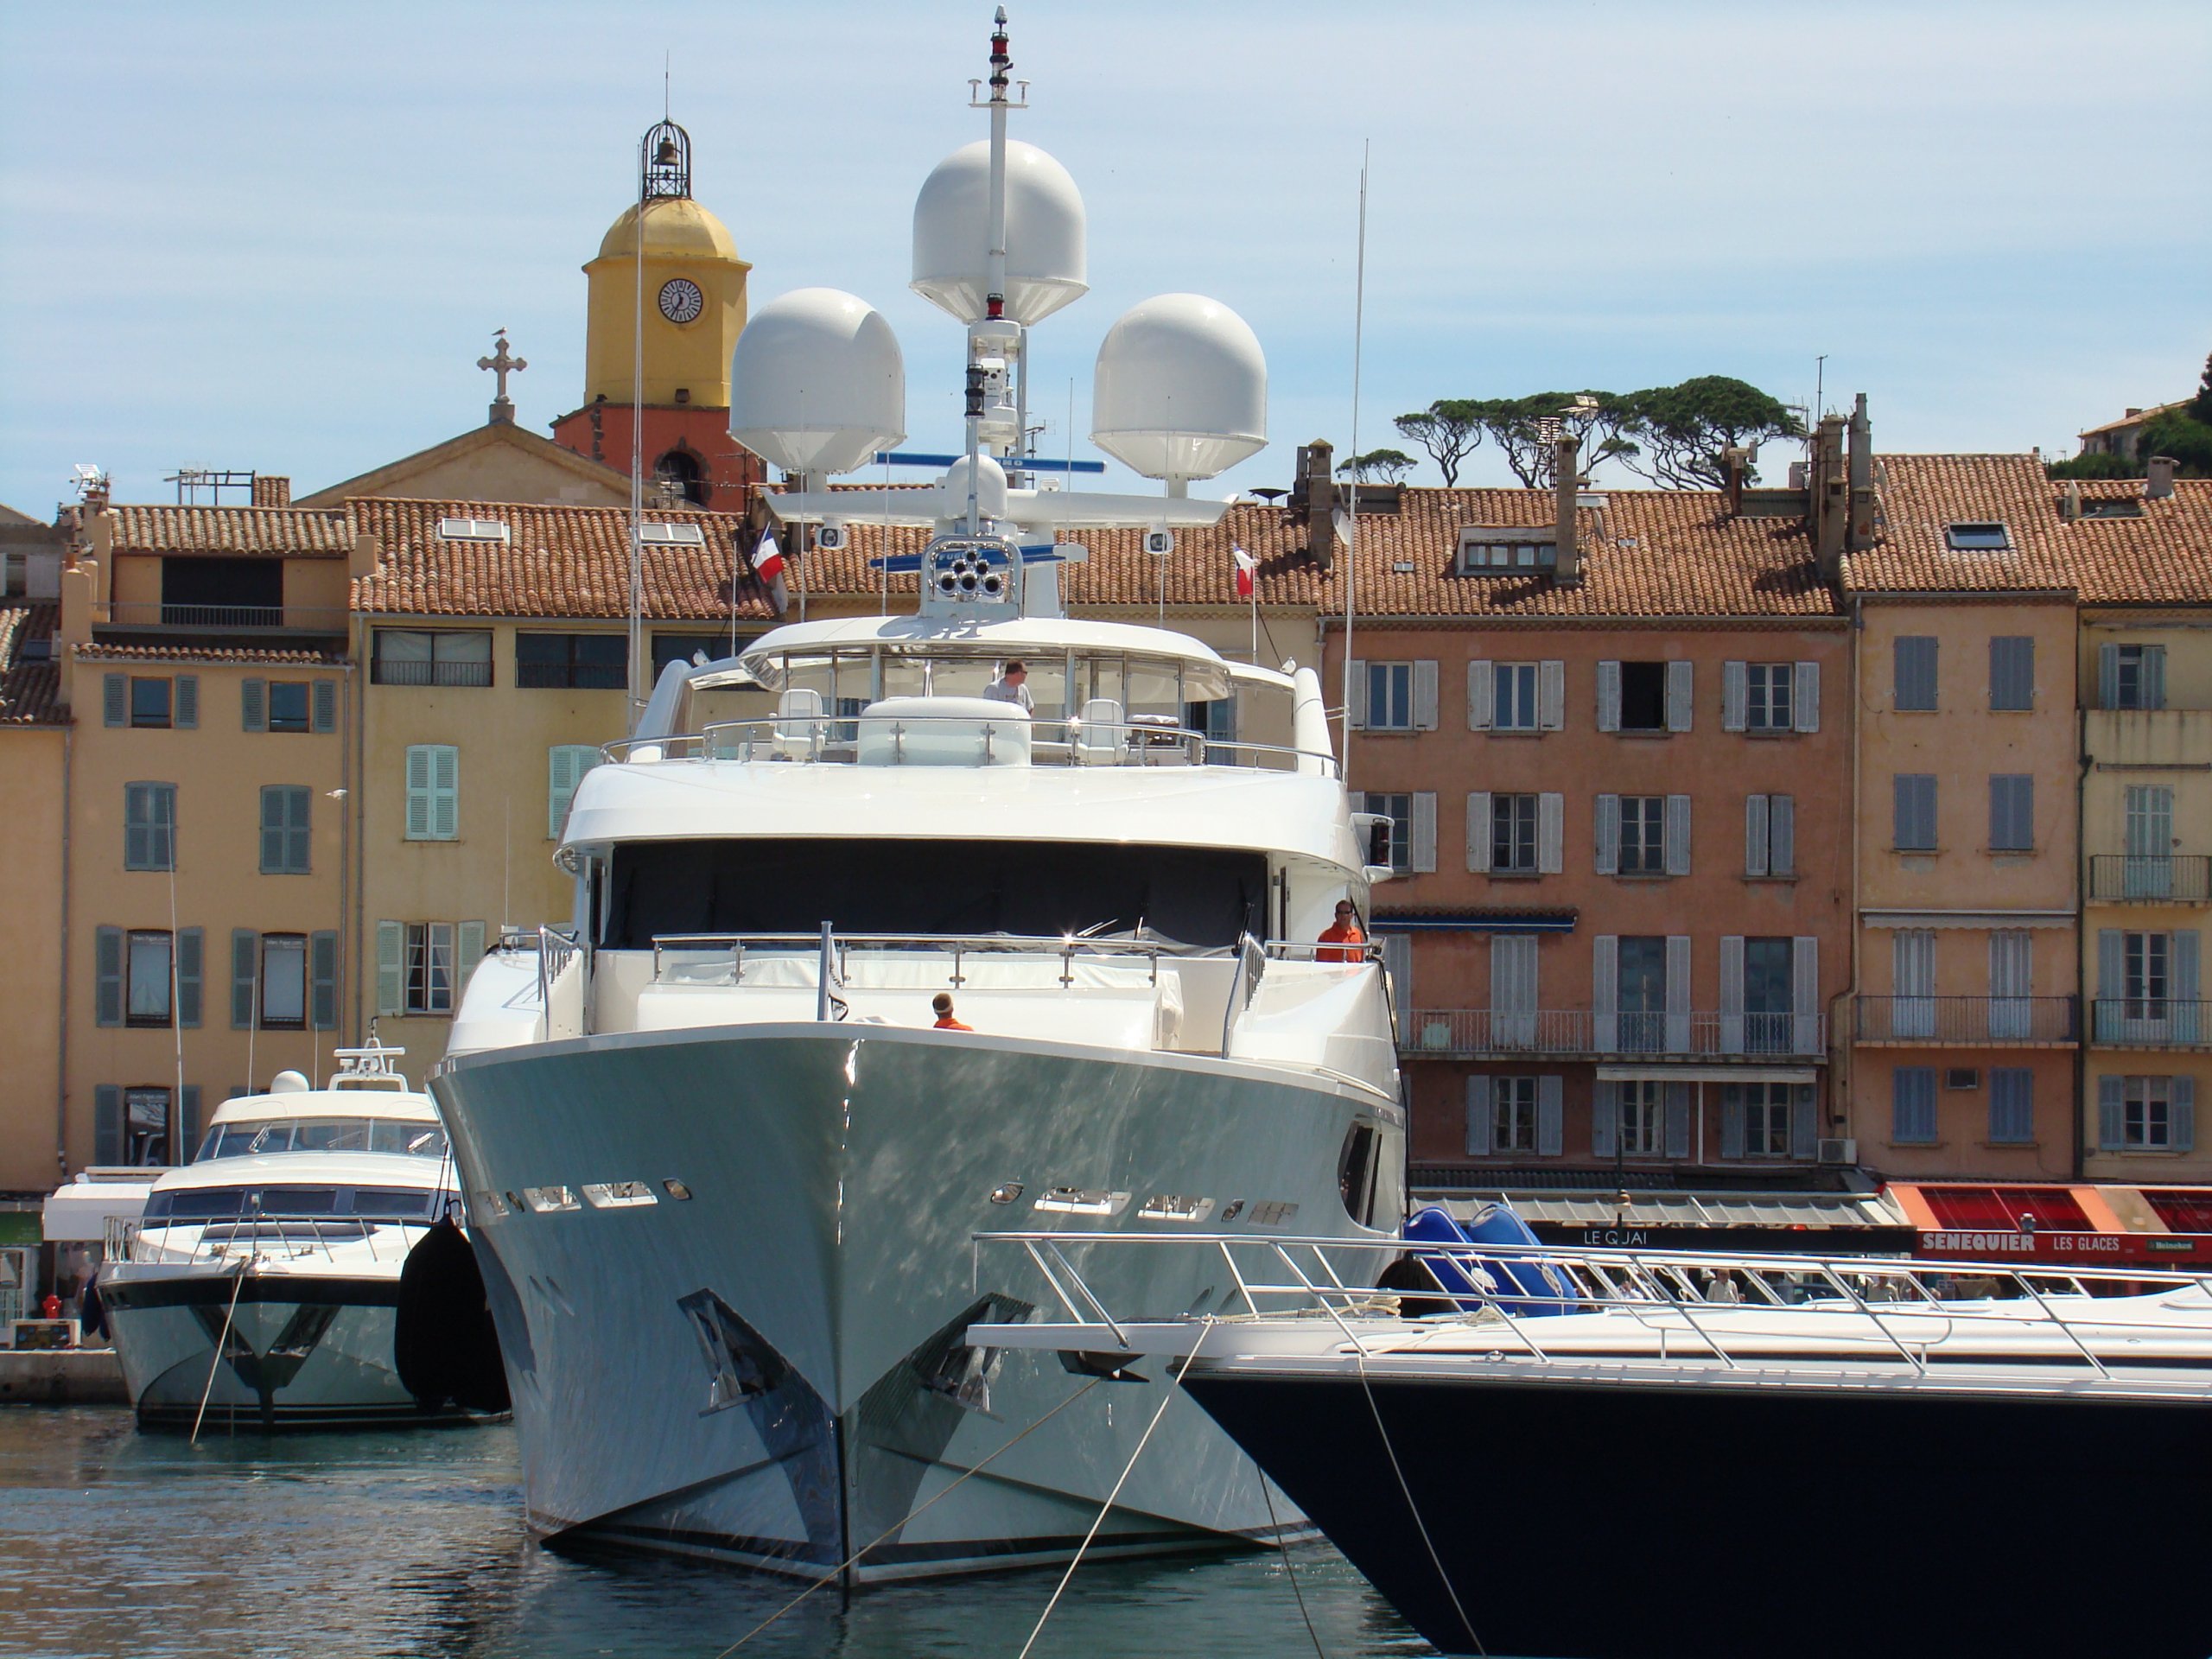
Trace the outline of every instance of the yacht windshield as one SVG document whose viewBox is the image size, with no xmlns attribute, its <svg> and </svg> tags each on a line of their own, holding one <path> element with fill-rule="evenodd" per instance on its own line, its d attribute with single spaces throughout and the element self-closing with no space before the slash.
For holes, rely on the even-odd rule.
<svg viewBox="0 0 2212 1659">
<path fill-rule="evenodd" d="M 1243 932 L 1262 931 L 1268 876 L 1264 854 L 1230 849 L 996 841 L 924 843 L 904 840 L 761 838 L 630 842 L 615 848 L 606 947 L 648 950 L 658 935 L 816 933 L 825 919 L 844 932 L 906 935 L 1058 937 L 1135 935 L 1201 948 L 1232 946 Z"/>
<path fill-rule="evenodd" d="M 323 1186 L 284 1185 L 188 1189 L 155 1192 L 149 1196 L 143 1216 L 146 1224 L 184 1224 L 232 1219 L 338 1218 L 365 1220 L 421 1222 L 435 1219 L 451 1194 L 411 1188 L 372 1186 Z"/>
<path fill-rule="evenodd" d="M 442 1126 L 418 1121 L 354 1118 L 315 1118 L 235 1122 L 213 1128 L 204 1141 L 195 1160 L 288 1152 L 368 1152 L 442 1159 L 448 1154 L 448 1141 Z"/>
</svg>

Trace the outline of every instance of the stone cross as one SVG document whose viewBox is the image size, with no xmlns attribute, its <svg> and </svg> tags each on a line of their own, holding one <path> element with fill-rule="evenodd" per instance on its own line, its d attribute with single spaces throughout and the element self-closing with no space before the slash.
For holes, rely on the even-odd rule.
<svg viewBox="0 0 2212 1659">
<path fill-rule="evenodd" d="M 496 397 L 490 408 L 491 420 L 512 422 L 513 406 L 507 391 L 507 375 L 527 369 L 526 359 L 510 355 L 505 331 L 503 327 L 495 332 L 496 352 L 493 355 L 478 359 L 476 367 L 493 372 L 496 378 Z"/>
</svg>

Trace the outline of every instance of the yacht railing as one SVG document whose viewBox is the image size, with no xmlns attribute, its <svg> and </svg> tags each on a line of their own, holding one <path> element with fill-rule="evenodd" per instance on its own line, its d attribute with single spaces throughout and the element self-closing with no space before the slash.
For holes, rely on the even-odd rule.
<svg viewBox="0 0 2212 1659">
<path fill-rule="evenodd" d="M 1161 961 L 1240 957 L 1239 981 L 1245 981 L 1247 947 L 1266 961 L 1379 961 L 1378 945 L 1320 945 L 1301 942 L 1259 942 L 1248 935 L 1236 946 L 1188 945 L 1173 942 L 1084 938 L 1081 936 L 960 935 L 834 932 L 826 925 L 816 932 L 655 934 L 652 938 L 653 983 L 667 982 L 675 954 L 685 955 L 684 969 L 696 970 L 701 957 L 728 956 L 732 984 L 740 980 L 747 951 L 784 957 L 820 951 L 831 964 L 837 986 L 849 982 L 852 951 L 911 951 L 950 955 L 952 959 L 948 983 L 956 988 L 964 983 L 966 958 L 972 955 L 1057 956 L 1062 967 L 1058 982 L 1065 988 L 1073 985 L 1073 963 L 1078 957 L 1100 960 L 1135 958 L 1143 962 L 1156 985 Z"/>
<path fill-rule="evenodd" d="M 127 1259 L 135 1263 L 230 1265 L 241 1260 L 294 1261 L 319 1255 L 336 1266 L 338 1248 L 364 1251 L 369 1263 L 400 1264 L 433 1223 L 389 1218 L 264 1215 L 143 1227 L 132 1236 Z M 195 1225 L 200 1230 L 189 1247 L 166 1243 L 168 1233 Z"/>
<path fill-rule="evenodd" d="M 1136 717 L 1116 722 L 1040 719 L 998 721 L 975 715 L 884 716 L 848 714 L 780 716 L 711 724 L 696 733 L 622 740 L 603 746 L 601 753 L 609 761 L 679 760 L 861 765 L 861 732 L 888 738 L 887 753 L 868 764 L 944 764 L 945 737 L 974 740 L 976 766 L 993 764 L 1001 742 L 1017 737 L 1031 766 L 1218 766 L 1338 775 L 1337 760 L 1330 753 L 1215 738 L 1180 725 L 1173 716 Z M 908 738 L 928 739 L 925 761 L 906 755 Z"/>
<path fill-rule="evenodd" d="M 1229 1234 L 1007 1231 L 973 1236 L 973 1282 L 982 1286 L 983 1251 L 1020 1250 L 1072 1325 L 1101 1326 L 1128 1352 L 1132 1328 L 1179 1324 L 1197 1332 L 1204 1309 L 1112 1306 L 1099 1287 L 1098 1250 L 1166 1249 L 1218 1255 L 1226 1287 L 1210 1323 L 1321 1317 L 1362 1355 L 1402 1351 L 1407 1335 L 1453 1322 L 1491 1325 L 1540 1361 L 1691 1360 L 1734 1371 L 1808 1357 L 1801 1343 L 1825 1342 L 1834 1357 L 1876 1358 L 1922 1378 L 1946 1362 L 1993 1363 L 2038 1346 L 2104 1381 L 2113 1368 L 2159 1364 L 2158 1337 L 2202 1355 L 2212 1325 L 2212 1296 L 2203 1276 L 2158 1269 L 1923 1262 L 1850 1255 L 1351 1240 Z M 1624 1354 L 1617 1344 L 1593 1352 L 1584 1331 L 1570 1341 L 1544 1317 L 1612 1310 L 1657 1336 L 1655 1351 Z M 2171 1290 L 2205 1296 L 2202 1319 L 2159 1319 L 2135 1301 L 2116 1314 L 2112 1300 Z M 1379 1285 L 1385 1268 L 1408 1258 L 1422 1263 L 1427 1286 Z M 1120 1273 L 1116 1283 L 1186 1283 L 1188 1276 Z"/>
</svg>

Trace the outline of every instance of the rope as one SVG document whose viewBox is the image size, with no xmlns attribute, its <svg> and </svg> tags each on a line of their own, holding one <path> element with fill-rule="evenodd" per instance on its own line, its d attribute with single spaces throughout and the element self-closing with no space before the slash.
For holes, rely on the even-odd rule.
<svg viewBox="0 0 2212 1659">
<path fill-rule="evenodd" d="M 1476 1634 L 1449 1575 L 1446 1573 L 1402 1472 L 1369 1382 L 1364 1360 L 1363 1345 L 1356 1341 L 1352 1346 L 1357 1374 L 1391 1469 L 1433 1567 L 1476 1653 L 1487 1658 L 1487 1651 Z"/>
<path fill-rule="evenodd" d="M 188 1444 L 195 1444 L 212 1391 L 213 1383 L 221 1363 L 232 1324 L 236 1303 L 251 1261 L 251 1257 L 241 1260 L 234 1281 L 233 1294 L 228 1306 L 221 1332 L 216 1341 L 209 1370 Z"/>
<path fill-rule="evenodd" d="M 1309 1637 L 1318 1659 L 1327 1659 L 1305 1602 L 1291 1558 L 1287 1537 L 1273 1505 L 1268 1478 L 1262 1471 L 1260 1475 L 1260 1483 L 1283 1563 Z"/>
<path fill-rule="evenodd" d="M 830 1575 L 816 1580 L 728 1648 L 715 1656 L 713 1659 L 727 1659 L 830 1581 L 841 1581 L 846 1571 L 868 1554 L 997 1458 L 1107 1379 L 1101 1377 L 1093 1379 L 988 1455 L 842 1562 Z"/>
<path fill-rule="evenodd" d="M 1173 1381 L 1173 1385 L 1163 1390 L 1161 1400 L 1129 1460 L 1115 1484 L 1017 1657 L 1027 1659 L 1090 1544 L 1118 1497 L 1122 1488 L 1192 1363 L 1214 1318 L 1207 1315 L 1200 1332 Z"/>
</svg>

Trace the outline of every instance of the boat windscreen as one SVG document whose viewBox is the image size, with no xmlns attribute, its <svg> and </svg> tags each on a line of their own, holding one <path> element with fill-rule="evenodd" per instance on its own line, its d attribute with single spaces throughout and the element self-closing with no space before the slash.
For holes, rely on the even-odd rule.
<svg viewBox="0 0 2212 1659">
<path fill-rule="evenodd" d="M 184 1224 L 233 1219 L 333 1218 L 421 1222 L 435 1217 L 448 1194 L 409 1187 L 264 1185 L 171 1190 L 150 1194 L 143 1217 L 146 1224 Z"/>
<path fill-rule="evenodd" d="M 446 1135 L 441 1126 L 416 1120 L 374 1120 L 361 1118 L 243 1121 L 212 1128 L 195 1157 L 195 1161 L 227 1157 L 289 1152 L 370 1152 L 442 1159 L 448 1153 Z"/>
<path fill-rule="evenodd" d="M 1268 873 L 1264 854 L 1232 849 L 1009 841 L 919 842 L 903 839 L 730 839 L 630 842 L 615 849 L 605 948 L 648 950 L 658 935 L 815 933 L 826 919 L 845 933 L 1042 937 L 1135 934 L 1200 948 L 1233 945 L 1243 931 L 1262 931 Z"/>
</svg>

